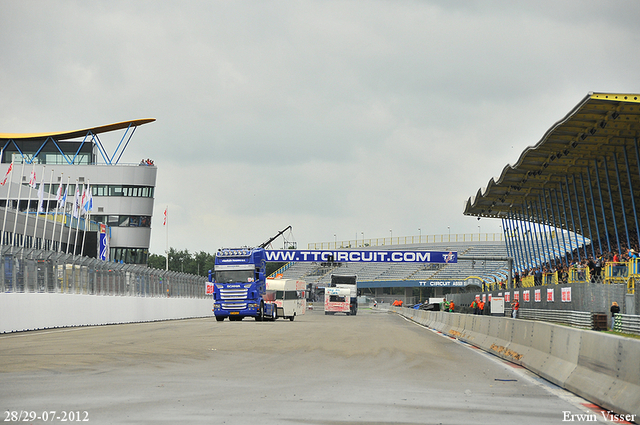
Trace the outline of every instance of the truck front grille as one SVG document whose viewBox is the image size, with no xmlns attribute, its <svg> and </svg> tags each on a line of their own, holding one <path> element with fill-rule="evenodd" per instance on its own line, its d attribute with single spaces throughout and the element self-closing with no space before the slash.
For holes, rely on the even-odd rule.
<svg viewBox="0 0 640 425">
<path fill-rule="evenodd" d="M 237 289 L 220 289 L 220 295 L 222 300 L 246 300 L 248 293 L 248 289 L 241 288 Z"/>
</svg>

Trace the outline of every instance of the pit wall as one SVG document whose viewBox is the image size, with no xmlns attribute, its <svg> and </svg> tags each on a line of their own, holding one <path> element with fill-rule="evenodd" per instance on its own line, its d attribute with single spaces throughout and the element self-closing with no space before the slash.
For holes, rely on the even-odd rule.
<svg viewBox="0 0 640 425">
<path fill-rule="evenodd" d="M 52 293 L 1 293 L 0 298 L 0 333 L 63 327 L 116 324 L 213 316 L 211 298 L 185 298 L 106 296 Z"/>
<path fill-rule="evenodd" d="M 635 415 L 633 421 L 640 423 L 640 340 L 587 330 L 576 329 L 544 322 L 497 317 L 416 310 L 391 306 L 391 310 L 418 323 L 442 332 L 524 367 L 552 382 L 602 407 L 618 414 Z"/>
</svg>

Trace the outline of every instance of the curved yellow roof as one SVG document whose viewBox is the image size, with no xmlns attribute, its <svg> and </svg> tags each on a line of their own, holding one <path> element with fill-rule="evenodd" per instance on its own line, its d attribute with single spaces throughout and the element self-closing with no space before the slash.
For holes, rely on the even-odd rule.
<svg viewBox="0 0 640 425">
<path fill-rule="evenodd" d="M 40 133 L 17 133 L 13 134 L 9 133 L 0 133 L 0 140 L 44 140 L 50 137 L 54 138 L 57 140 L 67 140 L 86 136 L 89 133 L 97 134 L 124 129 L 141 125 L 155 121 L 155 118 L 149 118 L 145 119 L 141 119 L 125 121 L 111 124 L 83 129 L 62 132 Z"/>
</svg>

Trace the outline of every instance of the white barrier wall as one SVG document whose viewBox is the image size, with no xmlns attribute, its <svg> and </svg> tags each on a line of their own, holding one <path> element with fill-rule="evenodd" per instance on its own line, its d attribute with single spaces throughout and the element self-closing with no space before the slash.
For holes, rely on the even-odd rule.
<svg viewBox="0 0 640 425">
<path fill-rule="evenodd" d="M 108 296 L 53 293 L 1 293 L 0 298 L 0 333 L 61 327 L 95 325 L 140 322 L 213 316 L 211 298 L 183 298 Z"/>
<path fill-rule="evenodd" d="M 486 316 L 479 316 L 455 313 L 433 312 L 393 307 L 393 311 L 424 325 L 460 339 L 493 354 L 523 366 L 548 380 L 597 404 L 618 414 L 633 415 L 631 421 L 640 422 L 640 340 L 588 330 L 577 329 L 545 322 Z"/>
</svg>

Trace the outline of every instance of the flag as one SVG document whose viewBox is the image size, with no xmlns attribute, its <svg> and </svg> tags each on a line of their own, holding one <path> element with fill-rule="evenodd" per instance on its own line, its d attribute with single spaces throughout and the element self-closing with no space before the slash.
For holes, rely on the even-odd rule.
<svg viewBox="0 0 640 425">
<path fill-rule="evenodd" d="M 72 213 L 73 217 L 78 217 L 78 214 L 80 206 L 80 200 L 79 185 L 76 184 L 76 191 L 74 199 L 74 204 Z"/>
<path fill-rule="evenodd" d="M 8 169 L 3 180 L 0 183 L 0 185 L 4 186 L 5 185 L 8 178 L 12 170 L 13 166 L 13 160 L 11 164 L 10 164 Z"/>
<path fill-rule="evenodd" d="M 38 212 L 40 213 L 44 212 L 43 204 L 44 196 L 44 185 L 42 181 L 39 186 L 38 195 Z"/>
<path fill-rule="evenodd" d="M 58 206 L 56 207 L 60 208 L 65 206 L 67 198 L 67 195 L 68 185 L 65 189 L 63 196 L 58 200 Z M 59 191 L 61 191 L 62 184 L 61 186 L 60 184 Z"/>
<path fill-rule="evenodd" d="M 168 206 L 164 211 L 164 215 L 163 226 L 166 226 L 167 222 L 167 210 Z"/>
<path fill-rule="evenodd" d="M 60 183 L 58 188 L 57 191 L 56 196 L 55 198 L 58 203 L 57 208 L 60 208 L 60 204 L 63 196 L 63 190 L 62 183 Z"/>
<path fill-rule="evenodd" d="M 35 189 L 37 187 L 36 174 L 35 170 L 32 170 L 30 175 L 29 186 Z"/>
<path fill-rule="evenodd" d="M 91 193 L 90 186 L 88 185 L 84 195 L 83 196 L 82 208 L 86 214 L 91 211 L 92 211 L 93 207 L 92 195 Z"/>
</svg>

